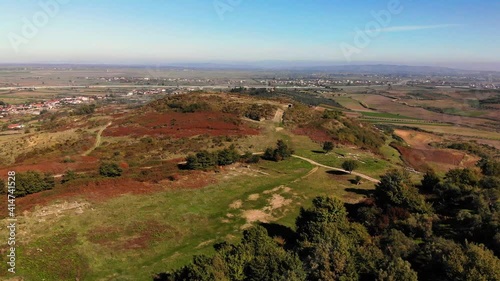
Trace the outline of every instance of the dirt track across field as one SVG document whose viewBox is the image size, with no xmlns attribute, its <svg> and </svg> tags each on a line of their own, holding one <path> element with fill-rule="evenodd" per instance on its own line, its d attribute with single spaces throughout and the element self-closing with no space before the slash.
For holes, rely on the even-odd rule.
<svg viewBox="0 0 500 281">
<path fill-rule="evenodd" d="M 319 163 L 307 158 L 295 155 L 292 155 L 292 157 L 300 159 L 308 162 L 313 165 L 326 168 L 332 170 L 343 172 L 348 174 L 349 172 L 343 169 L 327 166 Z M 378 180 L 363 174 L 355 172 L 351 172 L 350 174 L 357 176 L 361 176 L 360 177 L 372 182 L 377 183 L 381 182 Z"/>
</svg>

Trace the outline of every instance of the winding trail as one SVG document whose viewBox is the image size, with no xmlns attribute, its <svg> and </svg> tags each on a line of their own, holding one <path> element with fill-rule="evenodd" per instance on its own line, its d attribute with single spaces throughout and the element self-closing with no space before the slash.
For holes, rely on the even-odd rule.
<svg viewBox="0 0 500 281">
<path fill-rule="evenodd" d="M 296 155 L 292 155 L 292 157 L 300 159 L 308 162 L 313 165 L 325 168 L 332 170 L 343 172 L 345 173 L 354 175 L 359 176 L 362 178 L 375 183 L 379 183 L 380 181 L 376 179 L 360 173 L 355 172 L 349 173 L 350 172 L 343 169 L 333 167 L 324 165 L 307 158 Z"/>
<path fill-rule="evenodd" d="M 292 155 L 292 157 L 303 160 L 310 163 L 310 164 L 332 170 L 343 172 L 343 173 L 355 175 L 374 183 L 380 183 L 380 181 L 376 179 L 361 173 L 355 172 L 350 173 L 349 171 L 339 168 L 337 168 L 321 164 L 311 159 L 296 155 Z M 255 155 L 261 155 L 265 153 L 263 152 L 258 152 L 254 153 L 251 154 Z"/>
<path fill-rule="evenodd" d="M 83 156 L 87 156 L 92 152 L 98 147 L 100 146 L 102 138 L 101 136 L 104 130 L 109 127 L 112 123 L 113 122 L 109 122 L 108 124 L 99 130 L 96 137 L 96 141 L 93 147 L 88 150 L 81 155 Z"/>
</svg>

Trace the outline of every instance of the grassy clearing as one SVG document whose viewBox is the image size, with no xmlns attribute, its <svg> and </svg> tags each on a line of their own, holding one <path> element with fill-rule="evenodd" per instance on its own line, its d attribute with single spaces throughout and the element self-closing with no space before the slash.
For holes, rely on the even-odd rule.
<svg viewBox="0 0 500 281">
<path fill-rule="evenodd" d="M 190 260 L 193 254 L 211 253 L 213 244 L 224 240 L 237 241 L 241 232 L 241 226 L 247 223 L 238 210 L 231 210 L 229 205 L 237 200 L 246 200 L 251 194 L 262 193 L 282 185 L 286 185 L 308 173 L 313 168 L 310 164 L 294 159 L 279 163 L 264 162 L 258 166 L 270 176 L 260 174 L 245 176 L 236 175 L 230 180 L 225 180 L 219 184 L 196 190 L 171 190 L 152 195 L 133 196 L 129 195 L 116 198 L 102 204 L 95 204 L 78 215 L 71 212 L 64 215 L 43 221 L 39 218 L 30 216 L 20 219 L 20 223 L 26 231 L 22 240 L 30 242 L 23 249 L 18 258 L 20 262 L 19 274 L 29 280 L 75 280 L 64 277 L 70 262 L 59 264 L 67 259 L 61 257 L 60 251 L 53 247 L 52 236 L 76 234 L 76 238 L 66 245 L 65 251 L 88 262 L 89 270 L 85 274 L 85 280 L 111 279 L 114 274 L 120 274 L 120 280 L 150 280 L 151 274 L 180 266 Z M 270 195 L 244 205 L 244 209 L 262 209 L 267 203 Z M 148 234 L 150 224 L 159 225 L 161 229 L 167 229 L 161 236 L 152 240 Z M 286 209 L 279 210 L 272 216 L 282 217 L 288 215 Z M 43 259 L 39 259 L 42 254 L 32 255 L 42 248 Z M 49 226 L 53 230 L 48 237 L 46 230 Z M 234 217 L 228 218 L 227 214 L 234 211 Z M 21 267 L 21 262 L 30 265 Z M 39 270 L 42 266 L 45 270 Z"/>
<path fill-rule="evenodd" d="M 282 131 L 285 140 L 289 140 L 294 148 L 297 155 L 311 159 L 317 162 L 328 166 L 340 168 L 343 162 L 348 159 L 354 159 L 359 161 L 359 167 L 356 171 L 378 179 L 388 168 L 397 167 L 401 162 L 399 158 L 399 153 L 387 145 L 383 147 L 382 154 L 386 156 L 387 160 L 380 159 L 380 156 L 374 155 L 373 153 L 345 146 L 344 147 L 336 148 L 331 152 L 327 154 L 323 153 L 321 144 L 316 143 L 305 136 L 299 136 L 293 135 L 293 139 L 287 131 Z"/>
<path fill-rule="evenodd" d="M 333 195 L 352 203 L 362 198 L 374 185 L 368 181 L 356 186 L 350 182 L 355 176 L 340 174 L 333 174 L 322 168 L 317 168 L 297 158 L 278 163 L 264 161 L 251 168 L 263 173 L 240 173 L 238 169 L 222 173 L 220 183 L 196 190 L 170 190 L 150 195 L 125 195 L 103 203 L 92 203 L 78 213 L 73 210 L 63 211 L 57 216 L 41 216 L 40 212 L 18 219 L 23 230 L 20 239 L 23 243 L 18 256 L 19 274 L 27 280 L 73 280 L 78 275 L 84 280 L 150 280 L 152 274 L 181 266 L 189 261 L 193 255 L 211 253 L 213 244 L 223 241 L 238 242 L 242 227 L 247 227 L 252 220 L 264 220 L 283 224 L 292 228 L 300 207 L 308 205 L 313 197 L 320 195 Z M 7 235 L 3 228 L 0 235 Z M 50 226 L 51 233 L 46 232 Z"/>
</svg>

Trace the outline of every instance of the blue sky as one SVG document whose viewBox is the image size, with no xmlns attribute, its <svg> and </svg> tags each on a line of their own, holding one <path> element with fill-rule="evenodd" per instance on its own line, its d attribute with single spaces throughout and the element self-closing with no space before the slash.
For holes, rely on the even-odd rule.
<svg viewBox="0 0 500 281">
<path fill-rule="evenodd" d="M 330 62 L 338 64 L 357 63 L 383 63 L 440 65 L 473 68 L 500 69 L 500 16 L 500 1 L 430 0 L 377 0 L 357 1 L 335 0 L 151 0 L 132 1 L 126 0 L 54 0 L 22 1 L 0 0 L 0 63 L 59 62 L 83 63 L 160 64 L 176 62 L 244 62 L 268 60 Z M 366 25 L 378 27 L 364 44 L 356 44 L 356 37 L 366 33 Z M 391 14 L 391 19 L 385 23 L 377 22 L 373 14 L 381 11 Z M 42 3 L 56 4 L 57 9 L 44 9 Z M 400 11 L 396 14 L 387 7 L 393 3 Z"/>
</svg>

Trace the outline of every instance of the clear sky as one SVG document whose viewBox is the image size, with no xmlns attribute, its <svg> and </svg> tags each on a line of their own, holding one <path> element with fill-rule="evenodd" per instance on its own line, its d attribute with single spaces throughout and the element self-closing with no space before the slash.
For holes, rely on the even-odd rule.
<svg viewBox="0 0 500 281">
<path fill-rule="evenodd" d="M 0 63 L 19 63 L 42 62 L 145 64 L 160 64 L 176 62 L 247 62 L 268 60 L 330 62 L 338 64 L 357 63 L 384 63 L 452 66 L 466 68 L 500 69 L 500 1 L 496 0 L 412 0 L 314 0 L 136 0 L 32 0 L 22 1 L 0 0 Z M 365 34 L 367 25 L 373 28 L 368 40 L 360 42 L 360 33 Z M 390 20 L 378 21 L 373 13 L 390 13 Z M 398 9 L 389 9 L 392 4 Z"/>
</svg>

